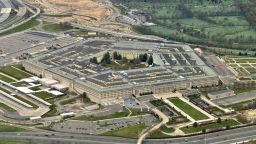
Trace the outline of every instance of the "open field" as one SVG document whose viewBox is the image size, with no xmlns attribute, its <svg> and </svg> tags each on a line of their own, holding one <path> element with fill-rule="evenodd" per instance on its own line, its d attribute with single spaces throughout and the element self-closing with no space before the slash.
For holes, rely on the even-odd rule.
<svg viewBox="0 0 256 144">
<path fill-rule="evenodd" d="M 231 48 L 256 49 L 255 42 L 256 44 L 256 31 L 254 27 L 255 25 L 254 21 L 255 17 L 250 17 L 248 13 L 256 13 L 254 6 L 256 2 L 253 0 L 224 0 L 217 4 L 217 3 L 210 1 L 195 0 L 191 1 L 186 0 L 181 2 L 179 1 L 166 0 L 156 1 L 134 0 L 125 1 L 121 0 L 112 0 L 117 7 L 121 7 L 123 11 L 127 12 L 131 9 L 136 9 L 144 12 L 150 15 L 151 19 L 148 22 L 153 22 L 156 26 L 140 26 L 134 28 L 137 32 L 164 37 L 168 39 L 187 42 L 197 44 L 204 44 L 210 46 L 215 46 Z M 126 6 L 124 8 L 120 5 Z"/>
<path fill-rule="evenodd" d="M 193 119 L 198 120 L 208 119 L 208 117 L 202 113 L 191 106 L 184 102 L 178 98 L 174 98 L 170 99 L 170 101 L 171 102 L 179 108 L 184 112 L 186 113 L 193 118 Z"/>
<path fill-rule="evenodd" d="M 232 119 L 228 119 L 230 120 L 224 120 L 220 123 L 214 123 L 210 124 L 202 125 L 196 127 L 192 126 L 188 127 L 189 128 L 185 127 L 181 128 L 182 131 L 187 134 L 189 133 L 193 133 L 202 132 L 202 130 L 212 130 L 217 129 L 224 128 L 228 126 L 228 127 L 232 127 L 240 124 L 240 123 Z"/>
</svg>

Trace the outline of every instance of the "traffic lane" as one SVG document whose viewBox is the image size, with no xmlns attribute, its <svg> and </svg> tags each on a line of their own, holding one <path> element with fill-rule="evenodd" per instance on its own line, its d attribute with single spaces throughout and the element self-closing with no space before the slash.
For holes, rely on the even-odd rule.
<svg viewBox="0 0 256 144">
<path fill-rule="evenodd" d="M 3 132 L 1 133 L 0 134 L 0 139 L 3 138 L 14 138 L 19 140 L 22 139 L 27 139 L 29 138 L 34 140 L 39 139 L 48 139 L 52 141 L 58 141 L 67 140 L 71 141 L 71 142 L 75 140 L 75 142 L 81 142 L 86 143 L 84 142 L 103 143 L 109 143 L 132 144 L 136 143 L 136 140 L 122 138 L 114 137 L 102 136 L 90 135 L 76 134 L 68 133 L 50 132 L 33 132 L 17 133 L 7 133 Z"/>
<path fill-rule="evenodd" d="M 166 139 L 152 140 L 146 140 L 145 143 L 148 144 L 152 144 L 156 143 L 160 144 L 171 143 L 178 143 L 176 144 L 185 143 L 196 143 L 205 143 L 205 141 L 208 143 L 217 143 L 219 144 L 226 143 L 227 140 L 232 141 L 239 142 L 239 141 L 247 138 L 248 139 L 251 137 L 256 137 L 256 126 L 249 126 L 251 127 L 246 127 L 234 129 L 212 133 L 193 136 L 188 137 L 172 138 Z"/>
</svg>

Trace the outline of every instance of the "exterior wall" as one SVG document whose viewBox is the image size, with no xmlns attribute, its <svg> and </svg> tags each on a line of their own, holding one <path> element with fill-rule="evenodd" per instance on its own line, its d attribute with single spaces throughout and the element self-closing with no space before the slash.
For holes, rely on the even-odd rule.
<svg viewBox="0 0 256 144">
<path fill-rule="evenodd" d="M 22 65 L 24 66 L 25 70 L 30 72 L 34 74 L 39 76 L 43 74 L 44 70 L 44 69 L 39 66 L 29 63 L 25 62 L 23 62 Z"/>
</svg>

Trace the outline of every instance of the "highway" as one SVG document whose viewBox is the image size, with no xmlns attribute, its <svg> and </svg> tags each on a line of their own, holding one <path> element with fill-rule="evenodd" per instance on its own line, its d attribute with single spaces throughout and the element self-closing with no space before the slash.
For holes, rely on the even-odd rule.
<svg viewBox="0 0 256 144">
<path fill-rule="evenodd" d="M 135 144 L 136 140 L 127 139 L 123 138 L 111 137 L 102 136 L 86 135 L 70 134 L 66 133 L 48 132 L 29 132 L 25 133 L 0 133 L 0 139 L 5 139 L 26 141 L 47 144 L 55 144 L 59 143 L 64 144 L 105 144 L 109 143 L 122 144 Z M 251 127 L 246 127 L 234 129 L 218 132 L 207 134 L 185 137 L 174 138 L 164 139 L 148 139 L 143 142 L 145 144 L 165 144 L 169 143 L 176 144 L 224 144 L 235 143 L 250 140 L 256 138 L 256 126 L 249 126 Z"/>
</svg>

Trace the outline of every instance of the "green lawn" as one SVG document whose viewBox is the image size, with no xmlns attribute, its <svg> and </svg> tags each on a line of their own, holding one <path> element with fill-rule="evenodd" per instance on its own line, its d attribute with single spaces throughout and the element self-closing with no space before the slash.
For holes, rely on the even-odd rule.
<svg viewBox="0 0 256 144">
<path fill-rule="evenodd" d="M 104 116 L 100 116 L 96 117 L 92 116 L 88 117 L 89 116 L 82 116 L 74 118 L 72 119 L 76 120 L 80 120 L 93 121 L 108 119 L 118 118 L 123 117 L 127 117 L 129 115 L 129 111 L 126 109 L 121 112 L 119 112 L 112 114 Z"/>
<path fill-rule="evenodd" d="M 24 72 L 18 70 L 10 66 L 7 67 L 0 67 L 0 72 L 4 73 L 10 76 L 20 80 L 21 79 L 27 78 L 32 76 Z"/>
<path fill-rule="evenodd" d="M 53 95 L 47 92 L 43 91 L 44 92 L 40 92 L 33 94 L 36 96 L 44 100 L 46 100 L 52 97 L 53 97 Z"/>
<path fill-rule="evenodd" d="M 10 124 L 6 124 L 0 123 L 0 132 L 26 132 L 27 130 L 13 126 L 9 125 Z"/>
<path fill-rule="evenodd" d="M 52 32 L 60 32 L 70 30 L 74 27 L 70 26 L 65 26 L 58 24 L 46 24 L 48 25 L 44 25 L 43 28 L 45 31 Z"/>
<path fill-rule="evenodd" d="M 1 74 L 0 75 L 0 80 L 1 80 L 8 83 L 15 82 L 14 80 Z"/>
<path fill-rule="evenodd" d="M 14 112 L 17 111 L 3 103 L 0 102 L 0 109 L 1 109 L 8 112 Z"/>
<path fill-rule="evenodd" d="M 200 132 L 204 129 L 207 130 L 212 130 L 221 128 L 225 128 L 227 126 L 231 127 L 239 125 L 240 123 L 232 119 L 228 119 L 230 120 L 224 120 L 220 123 L 215 123 L 203 125 L 195 127 L 191 126 L 187 128 L 188 127 L 185 127 L 181 128 L 182 131 L 187 134 L 191 133 L 195 133 Z"/>
<path fill-rule="evenodd" d="M 141 125 L 136 125 L 123 128 L 122 128 L 118 130 L 110 131 L 102 134 L 102 135 L 107 136 L 123 137 L 126 138 L 136 139 L 138 138 L 140 133 L 145 129 L 148 127 L 144 124 L 139 124 Z"/>
<path fill-rule="evenodd" d="M 154 138 L 152 139 L 156 138 L 154 139 L 162 138 L 166 138 L 170 137 L 170 136 L 163 133 L 161 132 L 172 133 L 176 130 L 173 128 L 168 128 L 165 126 L 163 126 L 157 130 L 152 132 L 151 134 L 150 132 L 149 138 Z"/>
<path fill-rule="evenodd" d="M 30 89 L 34 91 L 38 91 L 41 90 L 40 86 L 35 86 L 37 87 L 31 87 Z"/>
<path fill-rule="evenodd" d="M 43 118 L 47 117 L 50 117 L 55 116 L 59 114 L 57 110 L 57 106 L 54 104 L 53 103 L 50 107 L 50 111 L 49 111 L 42 116 Z"/>
<path fill-rule="evenodd" d="M 173 98 L 169 100 L 171 101 L 169 102 L 171 102 L 176 106 L 182 110 L 182 111 L 186 113 L 191 117 L 196 120 L 199 120 L 208 119 L 208 117 L 202 113 L 191 106 L 184 102 L 178 98 Z"/>
<path fill-rule="evenodd" d="M 100 116 L 96 117 L 92 116 L 87 117 L 89 116 L 83 116 L 85 115 L 78 117 L 72 119 L 77 120 L 93 121 L 108 119 L 119 118 L 123 117 L 127 117 L 130 113 L 127 109 L 125 109 L 121 112 L 116 112 L 116 113 L 104 116 Z M 143 115 L 149 113 L 146 111 L 141 111 L 138 109 L 130 109 L 132 112 L 131 116 Z"/>
</svg>

